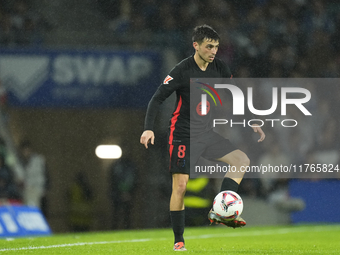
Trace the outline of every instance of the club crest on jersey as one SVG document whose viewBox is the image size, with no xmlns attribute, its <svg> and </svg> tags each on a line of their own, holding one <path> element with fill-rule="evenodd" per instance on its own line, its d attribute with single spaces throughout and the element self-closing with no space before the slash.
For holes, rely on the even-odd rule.
<svg viewBox="0 0 340 255">
<path fill-rule="evenodd" d="M 164 84 L 169 84 L 170 81 L 174 79 L 169 75 L 168 75 L 165 79 L 163 83 Z"/>
</svg>

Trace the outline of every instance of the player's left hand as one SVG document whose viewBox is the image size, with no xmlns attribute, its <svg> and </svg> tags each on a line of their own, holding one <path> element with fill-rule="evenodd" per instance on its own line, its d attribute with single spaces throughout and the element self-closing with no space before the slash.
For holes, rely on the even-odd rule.
<svg viewBox="0 0 340 255">
<path fill-rule="evenodd" d="M 265 134 L 263 130 L 262 131 L 261 127 L 256 124 L 255 124 L 253 125 L 252 126 L 252 127 L 254 131 L 255 132 L 259 133 L 260 137 L 260 140 L 259 138 L 258 142 L 262 142 L 265 138 Z"/>
</svg>

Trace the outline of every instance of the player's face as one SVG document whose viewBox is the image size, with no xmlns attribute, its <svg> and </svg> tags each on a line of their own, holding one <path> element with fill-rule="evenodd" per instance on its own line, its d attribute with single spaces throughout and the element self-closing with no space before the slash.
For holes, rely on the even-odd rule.
<svg viewBox="0 0 340 255">
<path fill-rule="evenodd" d="M 203 39 L 205 40 L 200 44 L 196 43 L 194 46 L 198 55 L 203 61 L 211 63 L 214 59 L 218 50 L 219 45 L 219 41 Z"/>
</svg>

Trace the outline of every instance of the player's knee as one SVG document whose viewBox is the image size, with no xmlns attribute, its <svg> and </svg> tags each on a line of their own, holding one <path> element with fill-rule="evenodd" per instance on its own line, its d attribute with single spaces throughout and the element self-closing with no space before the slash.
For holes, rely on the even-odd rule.
<svg viewBox="0 0 340 255">
<path fill-rule="evenodd" d="M 246 154 L 244 152 L 240 151 L 239 152 L 236 159 L 237 163 L 235 164 L 242 166 L 249 166 L 250 164 L 250 160 Z"/>
<path fill-rule="evenodd" d="M 242 165 L 247 166 L 251 165 L 250 164 L 250 160 L 246 154 L 244 154 L 244 157 L 242 159 Z"/>
<path fill-rule="evenodd" d="M 184 182 L 180 182 L 175 185 L 174 185 L 173 189 L 174 188 L 173 192 L 177 194 L 176 195 L 180 196 L 184 196 L 186 191 L 186 182 L 182 181 Z"/>
</svg>

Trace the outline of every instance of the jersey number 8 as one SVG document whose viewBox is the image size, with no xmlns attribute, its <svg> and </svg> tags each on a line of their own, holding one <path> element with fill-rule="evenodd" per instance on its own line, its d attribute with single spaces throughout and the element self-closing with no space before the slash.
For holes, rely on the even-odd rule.
<svg viewBox="0 0 340 255">
<path fill-rule="evenodd" d="M 185 145 L 180 145 L 178 148 L 178 157 L 180 158 L 184 158 L 185 157 L 185 153 L 186 147 Z"/>
</svg>

